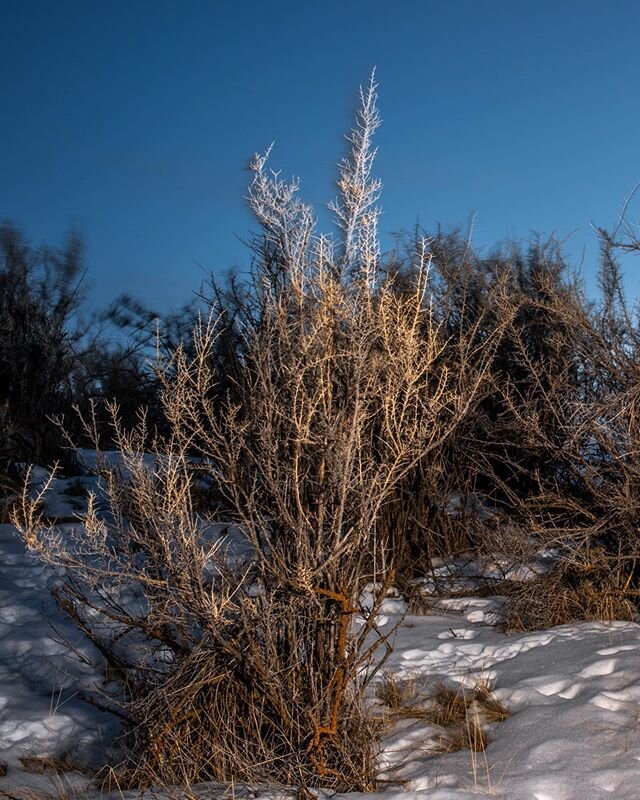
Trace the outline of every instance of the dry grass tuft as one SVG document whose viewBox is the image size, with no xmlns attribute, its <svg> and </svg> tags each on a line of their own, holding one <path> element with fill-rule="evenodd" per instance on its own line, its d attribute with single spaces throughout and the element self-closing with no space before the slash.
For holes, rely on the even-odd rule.
<svg viewBox="0 0 640 800">
<path fill-rule="evenodd" d="M 582 552 L 561 559 L 551 572 L 535 580 L 511 584 L 508 588 L 505 610 L 504 627 L 507 632 L 541 630 L 578 621 L 592 621 L 636 620 L 638 616 L 635 594 L 624 574 L 620 574 L 602 550 L 591 548 L 588 557 Z"/>
<path fill-rule="evenodd" d="M 389 720 L 404 719 L 421 720 L 446 730 L 434 738 L 429 749 L 430 753 L 444 753 L 467 749 L 477 753 L 483 751 L 490 742 L 486 726 L 506 720 L 510 715 L 509 710 L 496 696 L 487 682 L 482 680 L 476 682 L 473 687 L 468 688 L 461 684 L 455 687 L 442 682 L 436 683 L 426 697 L 418 692 L 417 677 L 401 680 L 390 673 L 385 673 L 378 689 L 377 696 L 391 711 Z"/>
<path fill-rule="evenodd" d="M 467 688 L 462 685 L 455 688 L 440 682 L 433 688 L 430 698 L 433 704 L 425 718 L 431 723 L 446 729 L 444 733 L 437 737 L 430 752 L 443 753 L 466 749 L 476 752 L 484 751 L 490 740 L 485 726 L 493 723 L 505 721 L 511 713 L 495 695 L 486 681 L 478 681 L 473 687 Z"/>
<path fill-rule="evenodd" d="M 468 749 L 473 752 L 480 752 L 484 751 L 490 742 L 487 732 L 478 724 L 472 720 L 458 726 L 450 728 L 444 733 L 434 738 L 428 748 L 428 753 L 434 755 L 455 752 Z"/>
<path fill-rule="evenodd" d="M 474 699 L 480 709 L 483 720 L 488 724 L 506 721 L 505 720 L 512 714 L 500 699 L 495 695 L 490 686 L 486 681 L 480 681 L 475 684 L 473 691 Z"/>
<path fill-rule="evenodd" d="M 462 685 L 454 688 L 443 683 L 437 683 L 429 696 L 433 704 L 428 719 L 432 724 L 444 727 L 458 726 L 464 724 L 467 718 L 467 712 L 474 699 L 472 692 L 466 690 Z"/>
<path fill-rule="evenodd" d="M 417 699 L 418 695 L 418 685 L 416 677 L 412 676 L 402 679 L 393 673 L 388 671 L 383 672 L 381 683 L 377 684 L 376 695 L 389 709 L 398 710 L 413 706 Z"/>
</svg>

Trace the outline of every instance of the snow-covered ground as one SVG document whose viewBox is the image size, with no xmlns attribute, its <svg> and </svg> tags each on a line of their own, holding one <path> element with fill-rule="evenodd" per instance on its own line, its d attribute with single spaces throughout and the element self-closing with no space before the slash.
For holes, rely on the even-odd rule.
<svg viewBox="0 0 640 800">
<path fill-rule="evenodd" d="M 104 762 L 104 751 L 115 730 L 114 720 L 81 700 L 79 694 L 83 687 L 98 685 L 102 677 L 92 670 L 90 663 L 96 655 L 89 644 L 60 614 L 47 589 L 48 583 L 56 577 L 33 556 L 27 553 L 15 529 L 9 524 L 0 525 L 0 762 L 7 767 L 7 776 L 0 778 L 0 792 L 11 792 L 20 787 L 51 788 L 49 775 L 24 771 L 23 759 L 31 771 L 39 768 L 38 758 L 54 757 L 90 770 Z"/>
<path fill-rule="evenodd" d="M 381 757 L 383 790 L 371 800 L 407 800 L 418 796 L 430 800 L 459 800 L 492 796 L 509 800 L 637 800 L 640 796 L 640 625 L 629 623 L 564 625 L 547 631 L 506 636 L 494 624 L 499 615 L 500 598 L 458 598 L 438 602 L 439 611 L 429 616 L 405 616 L 395 635 L 394 652 L 384 668 L 399 681 L 411 680 L 418 703 L 439 683 L 472 687 L 482 679 L 511 713 L 508 719 L 488 726 L 490 743 L 484 752 L 472 753 L 468 750 L 434 755 L 433 744 L 442 731 L 420 719 L 399 719 L 385 733 Z M 82 786 L 89 796 L 101 796 L 80 772 L 62 775 L 42 770 L 45 758 L 57 758 L 60 769 L 66 765 L 89 770 L 104 762 L 117 722 L 81 700 L 82 687 L 100 685 L 101 676 L 91 669 L 91 648 L 60 615 L 46 588 L 55 575 L 26 552 L 15 530 L 8 524 L 0 528 L 0 760 L 8 768 L 0 781 L 0 798 L 58 797 L 63 784 Z M 208 785 L 194 789 L 193 797 L 283 797 L 287 794 Z M 390 598 L 384 605 L 381 625 L 393 626 L 405 609 L 402 600 Z M 62 482 L 55 493 L 56 515 L 63 519 L 69 510 L 59 490 L 67 485 Z M 380 705 L 373 686 L 370 703 Z"/>
<path fill-rule="evenodd" d="M 547 631 L 507 636 L 485 621 L 487 613 L 493 614 L 494 600 L 473 598 L 458 601 L 460 614 L 453 616 L 406 617 L 397 634 L 394 653 L 386 667 L 400 678 L 417 678 L 427 688 L 438 680 L 472 686 L 479 680 L 487 681 L 512 716 L 488 728 L 491 742 L 483 754 L 464 751 L 436 756 L 428 754 L 434 727 L 406 719 L 385 740 L 385 755 L 389 762 L 402 761 L 389 777 L 405 778 L 404 792 L 427 791 L 426 797 L 441 800 L 494 796 L 518 800 L 580 800 L 606 798 L 637 800 L 640 794 L 640 625 L 629 623 L 564 625 Z"/>
</svg>

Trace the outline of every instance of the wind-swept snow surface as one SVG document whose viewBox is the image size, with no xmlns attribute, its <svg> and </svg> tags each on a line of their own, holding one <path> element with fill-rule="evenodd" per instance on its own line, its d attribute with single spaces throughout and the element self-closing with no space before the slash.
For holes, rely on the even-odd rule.
<svg viewBox="0 0 640 800">
<path fill-rule="evenodd" d="M 430 616 L 406 616 L 395 635 L 395 650 L 385 667 L 400 682 L 411 679 L 418 701 L 428 706 L 430 693 L 438 682 L 454 687 L 485 681 L 512 714 L 507 720 L 487 726 L 490 743 L 484 752 L 461 751 L 435 755 L 433 745 L 443 730 L 420 719 L 397 719 L 383 736 L 381 790 L 374 798 L 396 800 L 423 797 L 429 800 L 458 800 L 493 796 L 510 800 L 637 800 L 640 796 L 640 626 L 630 623 L 568 625 L 541 632 L 506 636 L 492 624 L 499 614 L 500 598 L 439 601 L 440 612 Z M 0 758 L 7 766 L 7 775 L 0 778 L 0 797 L 28 798 L 30 789 L 55 794 L 54 784 L 61 778 L 32 772 L 40 757 L 55 757 L 63 764 L 89 769 L 106 761 L 109 743 L 117 729 L 116 721 L 82 701 L 80 694 L 86 686 L 100 686 L 102 676 L 89 665 L 96 655 L 59 613 L 46 588 L 57 577 L 27 553 L 11 525 L 0 527 Z M 390 599 L 383 608 L 382 627 L 394 625 L 403 610 L 402 600 Z M 234 788 L 235 797 L 282 797 L 288 793 Z M 201 786 L 194 794 L 203 797 L 231 797 L 233 793 L 218 786 Z M 386 713 L 372 686 L 370 702 L 378 713 Z"/>
</svg>

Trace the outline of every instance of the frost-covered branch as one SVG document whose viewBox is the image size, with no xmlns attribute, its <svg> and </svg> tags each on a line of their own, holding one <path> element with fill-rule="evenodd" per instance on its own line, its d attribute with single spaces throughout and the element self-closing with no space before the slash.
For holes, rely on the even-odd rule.
<svg viewBox="0 0 640 800">
<path fill-rule="evenodd" d="M 256 154 L 250 164 L 253 178 L 249 188 L 248 202 L 263 230 L 268 244 L 272 246 L 281 257 L 280 262 L 290 272 L 290 276 L 294 281 L 303 279 L 309 244 L 315 227 L 315 218 L 312 207 L 301 201 L 298 196 L 299 180 L 295 178 L 288 182 L 279 178 L 279 172 L 268 170 L 266 166 L 272 147 L 263 154 Z"/>
<path fill-rule="evenodd" d="M 355 126 L 347 138 L 351 145 L 348 155 L 341 161 L 338 181 L 339 197 L 328 206 L 334 212 L 337 225 L 343 235 L 341 259 L 341 266 L 344 274 L 354 277 L 364 277 L 370 285 L 375 285 L 380 256 L 377 228 L 380 210 L 376 205 L 382 188 L 382 181 L 372 177 L 372 170 L 377 150 L 373 145 L 373 135 L 381 123 L 377 102 L 375 72 L 372 73 L 368 86 L 360 89 L 360 106 L 357 112 Z"/>
</svg>

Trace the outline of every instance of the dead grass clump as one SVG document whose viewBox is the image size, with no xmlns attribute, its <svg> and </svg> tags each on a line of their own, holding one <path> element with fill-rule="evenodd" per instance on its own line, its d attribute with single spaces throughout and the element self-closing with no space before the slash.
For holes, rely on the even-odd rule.
<svg viewBox="0 0 640 800">
<path fill-rule="evenodd" d="M 489 724 L 505 721 L 511 714 L 509 710 L 495 694 L 492 690 L 489 684 L 485 681 L 478 681 L 473 688 L 474 699 L 480 709 L 483 720 Z"/>
<path fill-rule="evenodd" d="M 638 615 L 633 592 L 628 593 L 624 584 L 629 582 L 618 573 L 604 551 L 593 548 L 588 554 L 579 552 L 570 556 L 563 556 L 549 573 L 535 580 L 511 584 L 504 610 L 504 627 L 507 632 L 541 630 L 578 621 L 592 621 L 636 620 Z"/>
<path fill-rule="evenodd" d="M 384 671 L 381 680 L 376 689 L 376 697 L 381 700 L 384 705 L 393 710 L 397 710 L 411 706 L 415 703 L 418 697 L 418 686 L 416 677 L 412 676 L 402 679 L 393 673 L 388 671 Z"/>
<path fill-rule="evenodd" d="M 429 715 L 429 720 L 432 724 L 444 727 L 449 727 L 463 724 L 466 720 L 468 710 L 474 698 L 472 692 L 467 690 L 461 685 L 455 688 L 443 683 L 438 683 L 434 687 L 430 695 L 433 705 Z"/>
<path fill-rule="evenodd" d="M 36 774 L 52 773 L 58 775 L 68 772 L 79 771 L 87 771 L 81 769 L 75 764 L 67 759 L 63 756 L 47 755 L 25 755 L 20 758 L 21 765 L 24 771 L 29 773 Z"/>
<path fill-rule="evenodd" d="M 503 703 L 498 699 L 485 681 L 479 681 L 472 687 L 468 688 L 461 685 L 453 687 L 443 683 L 436 684 L 430 695 L 432 706 L 424 718 L 433 724 L 445 728 L 445 732 L 435 738 L 431 751 L 439 753 L 452 752 L 464 749 L 469 749 L 474 752 L 484 751 L 490 740 L 485 726 L 506 720 L 510 713 Z"/>
<path fill-rule="evenodd" d="M 484 751 L 490 742 L 487 732 L 476 722 L 470 721 L 456 727 L 449 729 L 444 733 L 434 738 L 428 748 L 428 752 L 432 755 L 456 752 L 467 749 L 473 752 L 480 752 Z"/>
<path fill-rule="evenodd" d="M 466 687 L 462 684 L 454 687 L 443 682 L 435 684 L 427 696 L 421 695 L 418 689 L 417 677 L 402 680 L 390 673 L 385 673 L 377 691 L 377 696 L 391 711 L 390 719 L 412 719 L 421 720 L 444 729 L 444 732 L 435 736 L 429 749 L 433 753 L 443 753 L 466 749 L 476 752 L 484 751 L 490 740 L 485 727 L 506 720 L 510 715 L 509 710 L 496 696 L 487 681 L 477 681 L 473 687 Z"/>
</svg>

